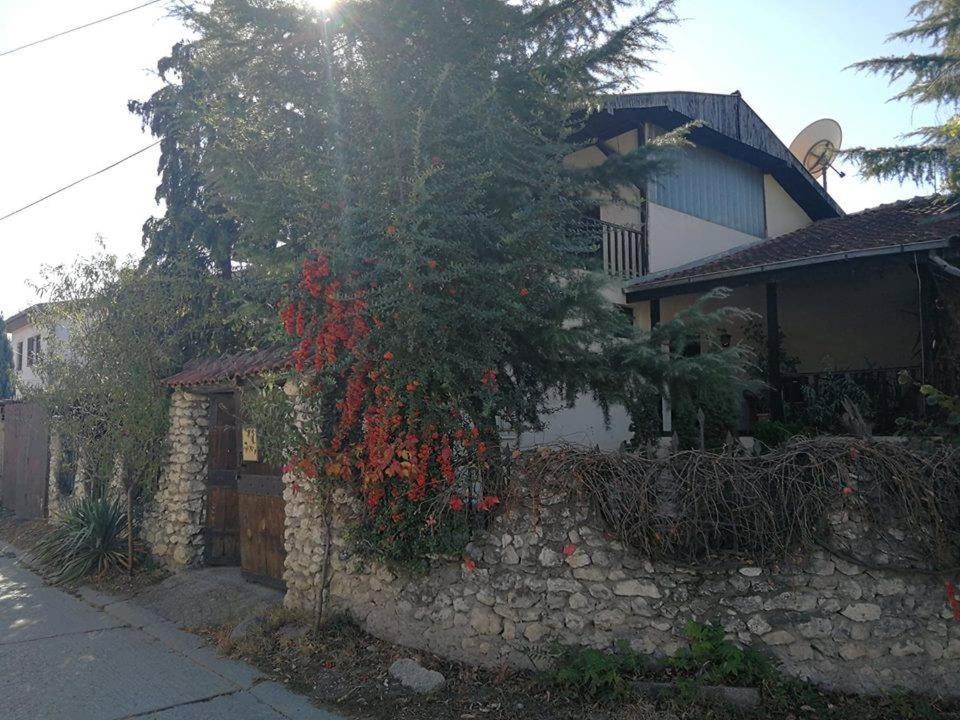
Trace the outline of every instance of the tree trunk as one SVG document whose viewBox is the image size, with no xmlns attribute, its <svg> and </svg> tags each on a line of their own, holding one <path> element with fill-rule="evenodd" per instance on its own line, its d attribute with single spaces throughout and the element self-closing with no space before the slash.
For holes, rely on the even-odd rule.
<svg viewBox="0 0 960 720">
<path fill-rule="evenodd" d="M 324 520 L 325 528 L 324 551 L 324 559 L 320 577 L 317 583 L 317 599 L 313 622 L 313 632 L 318 634 L 322 624 L 324 609 L 324 602 L 329 571 L 332 540 L 332 526 L 330 492 L 328 491 L 327 497 L 324 502 Z"/>
<path fill-rule="evenodd" d="M 128 574 L 132 577 L 134 570 L 134 550 L 133 527 L 133 498 L 134 486 L 131 482 L 127 489 L 127 530 Z"/>
</svg>

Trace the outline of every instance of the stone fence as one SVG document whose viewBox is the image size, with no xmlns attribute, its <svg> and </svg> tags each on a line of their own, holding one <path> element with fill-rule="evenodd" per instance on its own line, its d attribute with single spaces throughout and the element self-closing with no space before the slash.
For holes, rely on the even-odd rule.
<svg viewBox="0 0 960 720">
<path fill-rule="evenodd" d="M 366 630 L 381 638 L 457 660 L 491 666 L 539 666 L 554 643 L 583 644 L 605 649 L 623 639 L 640 652 L 661 657 L 673 654 L 683 643 L 682 630 L 687 621 L 722 623 L 730 640 L 754 647 L 772 657 L 786 673 L 834 689 L 870 693 L 896 689 L 960 694 L 960 625 L 947 605 L 942 578 L 868 569 L 819 553 L 774 566 L 681 567 L 640 558 L 607 533 L 586 498 L 558 489 L 524 490 L 504 508 L 466 550 L 471 562 L 441 564 L 426 575 L 406 577 L 359 561 L 342 535 L 352 507 L 343 493 L 335 496 L 330 567 L 331 605 L 352 615 Z M 286 481 L 286 604 L 293 608 L 312 608 L 324 562 L 325 528 L 316 503 L 309 500 L 310 488 L 288 476 Z"/>
</svg>

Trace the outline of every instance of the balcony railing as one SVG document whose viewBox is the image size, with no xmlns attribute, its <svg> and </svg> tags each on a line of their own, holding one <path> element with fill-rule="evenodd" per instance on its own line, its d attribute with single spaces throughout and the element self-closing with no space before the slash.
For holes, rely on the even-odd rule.
<svg viewBox="0 0 960 720">
<path fill-rule="evenodd" d="M 590 240 L 593 247 L 594 262 L 600 265 L 592 267 L 612 277 L 626 280 L 642 276 L 649 272 L 648 256 L 643 231 L 637 228 L 619 225 L 590 218 L 585 218 L 573 228 L 582 240 Z"/>
</svg>

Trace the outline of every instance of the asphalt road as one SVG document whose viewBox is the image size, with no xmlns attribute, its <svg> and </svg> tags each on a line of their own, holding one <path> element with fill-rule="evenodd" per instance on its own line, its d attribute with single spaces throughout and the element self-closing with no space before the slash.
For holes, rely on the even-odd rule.
<svg viewBox="0 0 960 720">
<path fill-rule="evenodd" d="M 116 720 L 124 718 L 148 718 L 158 720 L 344 720 L 317 708 L 277 683 L 267 681 L 257 670 L 241 662 L 223 658 L 194 635 L 182 631 L 158 615 L 135 605 L 91 593 L 79 598 L 49 586 L 7 554 L 0 557 L 0 718 L 7 720 Z"/>
</svg>

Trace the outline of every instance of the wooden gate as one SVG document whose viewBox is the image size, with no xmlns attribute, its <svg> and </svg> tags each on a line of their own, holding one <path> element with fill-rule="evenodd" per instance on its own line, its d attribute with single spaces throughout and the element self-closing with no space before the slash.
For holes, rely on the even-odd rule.
<svg viewBox="0 0 960 720">
<path fill-rule="evenodd" d="M 271 586 L 284 588 L 283 575 L 285 557 L 285 503 L 283 497 L 282 471 L 259 460 L 255 432 L 245 432 L 243 438 L 243 458 L 239 483 L 241 568 L 244 578 Z"/>
<path fill-rule="evenodd" d="M 209 447 L 206 516 L 204 527 L 205 539 L 205 561 L 211 565 L 238 565 L 240 560 L 240 537 L 239 501 L 237 489 L 239 464 L 239 426 L 236 395 L 232 393 L 210 395 Z"/>
<path fill-rule="evenodd" d="M 2 484 L 0 491 L 0 500 L 6 509 L 14 512 L 19 519 L 34 519 L 46 517 L 47 508 L 47 491 L 49 467 L 49 428 L 45 412 L 39 404 L 26 402 L 12 402 L 2 405 L 4 422 Z"/>
</svg>

